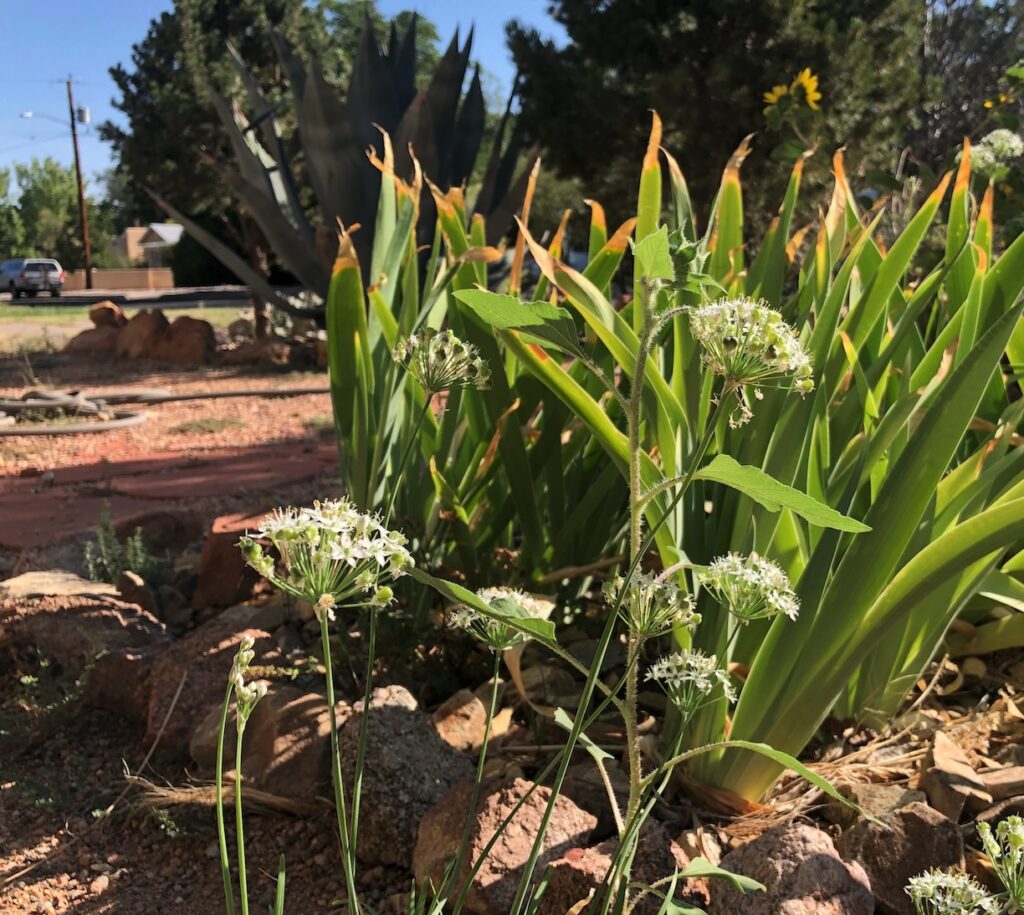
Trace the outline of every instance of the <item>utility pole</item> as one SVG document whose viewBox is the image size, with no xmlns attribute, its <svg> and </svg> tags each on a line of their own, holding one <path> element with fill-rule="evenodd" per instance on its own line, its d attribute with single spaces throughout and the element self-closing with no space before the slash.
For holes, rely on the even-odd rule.
<svg viewBox="0 0 1024 915">
<path fill-rule="evenodd" d="M 81 170 L 77 130 L 77 119 L 73 98 L 72 81 L 70 77 L 66 83 L 69 108 L 69 113 L 77 182 L 78 201 L 84 257 L 85 285 L 87 289 L 93 289 L 92 270 L 92 253 L 89 232 L 88 217 Z"/>
</svg>

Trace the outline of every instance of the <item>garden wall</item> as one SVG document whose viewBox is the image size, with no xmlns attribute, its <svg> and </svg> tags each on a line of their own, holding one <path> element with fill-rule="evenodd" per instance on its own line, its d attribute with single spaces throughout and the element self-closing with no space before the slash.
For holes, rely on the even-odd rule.
<svg viewBox="0 0 1024 915">
<path fill-rule="evenodd" d="M 166 289 L 175 288 L 171 268 L 125 268 L 123 269 L 93 269 L 93 288 L 102 289 L 128 290 L 135 289 Z M 64 291 L 69 292 L 81 291 L 85 289 L 85 271 L 67 272 L 65 280 Z"/>
</svg>

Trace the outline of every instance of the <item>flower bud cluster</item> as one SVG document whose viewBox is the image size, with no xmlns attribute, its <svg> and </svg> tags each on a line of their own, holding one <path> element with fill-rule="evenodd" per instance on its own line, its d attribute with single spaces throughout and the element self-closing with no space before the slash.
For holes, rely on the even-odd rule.
<svg viewBox="0 0 1024 915">
<path fill-rule="evenodd" d="M 486 389 L 489 383 L 490 373 L 487 363 L 480 357 L 476 347 L 461 340 L 450 330 L 437 331 L 427 328 L 407 338 L 399 340 L 392 353 L 394 359 L 405 366 L 429 395 L 472 385 L 478 389 Z"/>
<path fill-rule="evenodd" d="M 239 545 L 248 564 L 278 588 L 312 604 L 318 620 L 334 620 L 334 608 L 355 597 L 370 594 L 367 603 L 376 607 L 387 606 L 394 598 L 388 583 L 407 573 L 415 562 L 406 547 L 406 538 L 400 532 L 389 530 L 374 516 L 360 512 L 346 499 L 315 502 L 312 507 L 278 509 L 264 520 L 258 528 L 259 539 L 243 537 Z M 267 541 L 279 557 L 277 562 L 260 541 Z"/>
<path fill-rule="evenodd" d="M 529 640 L 529 634 L 514 625 L 514 620 L 529 619 L 546 619 L 551 609 L 518 589 L 498 587 L 478 590 L 476 595 L 495 611 L 495 616 L 490 616 L 475 608 L 465 605 L 455 608 L 449 615 L 448 622 L 451 627 L 467 631 L 493 652 L 504 651 Z"/>
<path fill-rule="evenodd" d="M 918 915 L 995 915 L 999 910 L 998 902 L 975 881 L 967 875 L 933 869 L 910 879 L 906 892 L 910 897 Z"/>
<path fill-rule="evenodd" d="M 695 628 L 702 618 L 695 611 L 695 599 L 672 581 L 659 579 L 647 573 L 635 573 L 628 582 L 620 576 L 608 581 L 604 587 L 605 598 L 612 605 L 618 602 L 620 618 L 629 626 L 631 631 L 644 638 L 654 638 L 676 628 Z"/>
<path fill-rule="evenodd" d="M 679 712 L 685 725 L 702 706 L 713 699 L 712 694 L 719 686 L 727 700 L 733 703 L 736 699 L 736 692 L 726 671 L 720 667 L 717 657 L 700 651 L 685 649 L 663 657 L 649 667 L 646 679 L 660 685 Z"/>
<path fill-rule="evenodd" d="M 704 362 L 714 373 L 722 376 L 734 387 L 746 385 L 766 385 L 791 376 L 793 388 L 803 395 L 814 389 L 812 362 L 793 329 L 784 321 L 779 313 L 764 303 L 745 298 L 719 300 L 690 311 L 690 327 L 695 339 L 702 345 Z"/>
<path fill-rule="evenodd" d="M 715 559 L 706 569 L 699 570 L 696 575 L 697 582 L 714 596 L 716 600 L 743 623 L 783 614 L 793 620 L 798 617 L 800 605 L 787 576 L 777 564 L 754 553 L 747 556 L 731 553 Z"/>
</svg>

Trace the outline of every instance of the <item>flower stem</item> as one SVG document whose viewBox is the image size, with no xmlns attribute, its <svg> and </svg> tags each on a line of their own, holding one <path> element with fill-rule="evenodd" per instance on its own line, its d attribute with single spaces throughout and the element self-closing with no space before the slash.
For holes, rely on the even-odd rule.
<svg viewBox="0 0 1024 915">
<path fill-rule="evenodd" d="M 320 620 L 322 648 L 324 656 L 326 690 L 330 725 L 332 760 L 332 777 L 340 841 L 342 848 L 342 859 L 348 897 L 348 908 L 352 915 L 360 915 L 361 909 L 359 902 L 355 878 L 355 862 L 354 851 L 349 840 L 340 756 L 334 684 L 327 616 L 323 615 Z"/>
<path fill-rule="evenodd" d="M 234 915 L 233 889 L 228 856 L 223 800 L 223 761 L 226 726 L 233 686 L 229 682 L 222 707 L 218 732 L 215 783 L 216 781 L 216 817 L 221 869 L 225 898 L 226 915 Z"/>
<path fill-rule="evenodd" d="M 352 806 L 350 836 L 350 844 L 353 849 L 357 848 L 357 843 L 362 782 L 372 695 L 377 627 L 377 609 L 371 606 L 368 610 L 369 619 L 368 632 L 367 662 L 364 691 L 363 708 L 360 723 L 357 754 L 352 793 Z"/>
<path fill-rule="evenodd" d="M 414 428 L 413 429 L 399 462 L 399 471 L 395 483 L 392 488 L 383 517 L 383 522 L 385 526 L 389 523 L 397 494 L 403 483 L 407 465 L 415 445 L 419 438 L 419 434 L 426 415 L 431 403 L 433 395 L 428 392 Z"/>
<path fill-rule="evenodd" d="M 241 715 L 236 712 L 238 716 L 235 761 L 235 783 L 234 792 L 236 828 L 236 835 L 241 911 L 242 915 L 248 915 L 247 880 L 245 856 L 242 797 L 243 792 L 242 779 L 242 754 L 243 738 L 245 723 Z"/>
</svg>

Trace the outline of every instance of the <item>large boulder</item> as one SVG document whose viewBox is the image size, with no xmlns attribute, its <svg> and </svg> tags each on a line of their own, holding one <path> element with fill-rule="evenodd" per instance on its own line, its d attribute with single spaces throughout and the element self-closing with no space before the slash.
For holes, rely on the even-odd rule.
<svg viewBox="0 0 1024 915">
<path fill-rule="evenodd" d="M 195 725 L 204 718 L 210 708 L 222 704 L 233 659 L 243 636 L 253 637 L 255 655 L 254 666 L 279 666 L 283 660 L 270 633 L 255 629 L 241 629 L 214 621 L 189 633 L 166 650 L 153 665 L 147 723 L 146 741 L 154 741 L 162 731 L 161 743 L 164 748 L 177 747 L 187 748 Z"/>
<path fill-rule="evenodd" d="M 750 877 L 765 885 L 766 892 L 745 894 L 724 880 L 710 881 L 712 915 L 875 915 L 875 901 L 867 875 L 859 864 L 847 864 L 841 859 L 828 835 L 813 827 L 801 824 L 787 824 L 769 830 L 724 856 L 720 866 L 729 871 Z"/>
<path fill-rule="evenodd" d="M 158 342 L 166 332 L 169 324 L 163 312 L 158 309 L 141 309 L 120 329 L 116 349 L 119 355 L 135 359 L 151 357 Z"/>
<path fill-rule="evenodd" d="M 863 819 L 841 835 L 836 842 L 836 848 L 843 859 L 861 866 L 867 874 L 878 903 L 878 911 L 887 915 L 914 915 L 914 907 L 905 890 L 910 878 L 930 868 L 964 868 L 964 848 L 959 828 L 947 817 L 923 803 L 915 802 L 881 818 L 882 825 Z"/>
<path fill-rule="evenodd" d="M 126 315 L 118 305 L 108 300 L 104 300 L 91 306 L 88 313 L 89 318 L 97 328 L 106 327 L 121 328 L 128 322 Z"/>
<path fill-rule="evenodd" d="M 466 898 L 467 910 L 478 915 L 505 915 L 510 910 L 550 797 L 550 789 L 542 786 L 535 789 L 503 831 L 474 878 Z M 429 879 L 439 886 L 449 862 L 457 853 L 470 809 L 474 781 L 470 778 L 459 783 L 440 799 L 420 822 L 413 860 L 413 872 L 418 882 Z M 465 859 L 453 884 L 456 892 L 464 885 L 471 868 L 503 822 L 532 787 L 531 782 L 519 778 L 509 781 L 493 780 L 483 783 L 475 810 Z M 534 880 L 538 881 L 549 864 L 565 856 L 570 850 L 587 846 L 597 819 L 560 795 L 556 800 L 534 874 Z"/>
<path fill-rule="evenodd" d="M 115 326 L 104 325 L 85 329 L 66 342 L 62 350 L 65 354 L 76 354 L 116 353 L 121 330 Z"/>
<path fill-rule="evenodd" d="M 154 360 L 179 365 L 204 365 L 212 363 L 216 350 L 216 338 L 212 325 L 207 321 L 183 315 L 175 318 L 166 331 L 157 341 L 151 355 Z"/>
<path fill-rule="evenodd" d="M 564 915 L 575 905 L 597 891 L 605 879 L 619 846 L 619 838 L 610 838 L 594 847 L 572 849 L 551 865 L 548 886 L 538 911 L 539 915 Z M 631 880 L 649 885 L 670 877 L 689 863 L 689 859 L 659 823 L 649 819 L 642 828 L 631 874 Z M 706 886 L 703 881 L 681 881 L 674 894 L 675 900 L 697 906 L 707 905 Z M 662 906 L 663 899 L 653 892 L 639 898 L 631 911 L 637 915 L 657 915 Z"/>
<path fill-rule="evenodd" d="M 366 863 L 408 866 L 412 862 L 418 827 L 425 814 L 444 797 L 452 786 L 473 773 L 473 767 L 465 757 L 441 739 L 428 715 L 417 708 L 415 700 L 404 688 L 392 686 L 377 690 L 373 696 L 368 724 L 357 853 Z M 354 713 L 340 730 L 339 740 L 343 774 L 347 790 L 352 787 L 363 711 L 361 702 L 354 707 Z"/>
<path fill-rule="evenodd" d="M 248 720 L 243 741 L 243 770 L 246 783 L 278 796 L 301 799 L 330 794 L 331 788 L 330 721 L 325 698 L 322 694 L 305 691 L 287 684 L 273 683 Z M 214 770 L 221 708 L 212 706 L 191 735 L 190 750 L 193 759 L 207 770 Z M 225 769 L 233 768 L 236 734 L 233 708 L 225 734 Z M 351 706 L 341 701 L 336 707 L 336 716 L 340 727 L 351 714 Z"/>
</svg>

